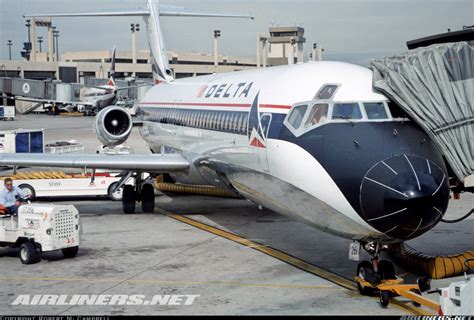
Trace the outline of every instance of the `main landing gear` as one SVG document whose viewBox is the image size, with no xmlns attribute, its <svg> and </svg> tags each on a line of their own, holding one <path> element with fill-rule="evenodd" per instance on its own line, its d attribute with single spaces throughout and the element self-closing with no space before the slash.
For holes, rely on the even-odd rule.
<svg viewBox="0 0 474 320">
<path fill-rule="evenodd" d="M 115 187 L 117 189 L 123 186 L 123 191 L 122 204 L 123 212 L 128 214 L 135 213 L 136 207 L 136 203 L 140 202 L 142 207 L 142 211 L 146 213 L 153 212 L 155 207 L 155 193 L 154 188 L 152 183 L 153 177 L 149 175 L 145 180 L 142 173 L 136 173 L 130 172 L 125 174 Z M 125 184 L 131 179 L 134 181 L 134 185 L 129 184 Z"/>
</svg>

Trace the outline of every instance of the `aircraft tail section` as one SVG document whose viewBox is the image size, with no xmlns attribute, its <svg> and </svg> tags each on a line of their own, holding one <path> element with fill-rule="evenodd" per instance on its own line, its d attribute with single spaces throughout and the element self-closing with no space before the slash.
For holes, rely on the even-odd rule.
<svg viewBox="0 0 474 320">
<path fill-rule="evenodd" d="M 183 8 L 168 6 L 160 6 L 158 0 L 148 0 L 146 10 L 139 10 L 120 12 L 99 12 L 77 13 L 36 14 L 32 14 L 24 15 L 24 17 L 84 17 L 127 16 L 143 16 L 148 30 L 148 39 L 151 55 L 153 76 L 155 83 L 164 82 L 170 82 L 174 80 L 174 75 L 170 68 L 162 31 L 160 24 L 160 16 L 185 17 L 212 17 L 235 18 L 249 18 L 253 19 L 253 17 L 245 15 L 209 13 L 187 10 Z"/>
<path fill-rule="evenodd" d="M 115 62 L 116 52 L 116 48 L 114 45 L 112 56 L 111 63 L 110 76 L 109 80 L 107 84 L 110 86 L 112 86 L 116 87 L 115 78 Z"/>
</svg>

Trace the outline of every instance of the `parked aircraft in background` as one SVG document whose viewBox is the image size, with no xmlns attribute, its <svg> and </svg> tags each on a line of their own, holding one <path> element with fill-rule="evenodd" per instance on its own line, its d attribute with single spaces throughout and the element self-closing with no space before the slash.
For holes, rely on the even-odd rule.
<svg viewBox="0 0 474 320">
<path fill-rule="evenodd" d="M 83 98 L 82 101 L 76 101 L 60 99 L 44 99 L 15 96 L 11 98 L 16 100 L 36 103 L 37 107 L 43 105 L 43 107 L 49 114 L 56 114 L 62 111 L 69 112 L 78 111 L 87 116 L 95 116 L 99 111 L 108 106 L 116 104 L 120 101 L 127 100 L 125 96 L 120 96 L 120 91 L 128 90 L 132 88 L 143 86 L 147 86 L 150 84 L 143 84 L 130 86 L 118 87 L 115 80 L 115 63 L 116 49 L 114 46 L 111 62 L 110 77 L 106 85 L 98 86 L 86 85 L 82 85 L 84 93 L 82 94 Z"/>
</svg>

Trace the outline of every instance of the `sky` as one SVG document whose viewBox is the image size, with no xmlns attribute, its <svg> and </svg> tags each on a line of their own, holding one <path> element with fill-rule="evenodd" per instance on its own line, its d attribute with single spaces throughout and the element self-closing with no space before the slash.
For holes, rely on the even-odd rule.
<svg viewBox="0 0 474 320">
<path fill-rule="evenodd" d="M 222 36 L 220 40 L 220 54 L 255 57 L 256 47 L 256 32 L 267 33 L 270 26 L 300 26 L 304 28 L 306 40 L 305 51 L 306 57 L 314 42 L 325 49 L 325 60 L 340 60 L 366 65 L 370 58 L 376 58 L 406 50 L 406 41 L 447 31 L 447 29 L 458 30 L 464 25 L 474 25 L 474 0 L 253 0 L 160 0 L 162 4 L 184 7 L 203 11 L 227 13 L 243 13 L 253 15 L 255 20 L 208 18 L 163 17 L 161 22 L 166 44 L 168 50 L 180 52 L 211 53 L 213 44 L 213 29 L 220 29 Z M 0 0 L 0 59 L 8 59 L 7 40 L 13 40 L 12 57 L 19 60 L 22 43 L 27 41 L 27 29 L 22 15 L 26 13 L 43 13 L 108 11 L 145 8 L 146 0 Z M 117 50 L 129 51 L 131 47 L 130 26 L 132 22 L 144 25 L 142 18 L 126 17 L 110 17 L 108 18 L 54 18 L 53 23 L 60 32 L 59 45 L 60 51 L 110 50 L 113 46 L 117 46 Z M 147 49 L 146 31 L 142 28 L 138 35 L 138 49 Z M 46 28 L 40 28 L 36 35 L 47 39 Z M 48 46 L 43 42 L 43 49 Z"/>
</svg>

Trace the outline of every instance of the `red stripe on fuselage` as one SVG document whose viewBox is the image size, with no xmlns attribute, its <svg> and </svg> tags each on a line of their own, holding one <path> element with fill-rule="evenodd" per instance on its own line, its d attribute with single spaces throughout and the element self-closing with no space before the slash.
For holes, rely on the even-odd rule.
<svg viewBox="0 0 474 320">
<path fill-rule="evenodd" d="M 235 107 L 250 108 L 252 104 L 243 104 L 221 103 L 192 103 L 178 102 L 180 103 L 174 102 L 142 102 L 139 104 L 146 105 L 156 105 L 179 106 L 194 106 L 217 107 Z M 264 104 L 260 104 L 259 107 L 262 108 L 286 109 L 290 109 L 292 107 L 290 106 L 282 105 Z"/>
</svg>

